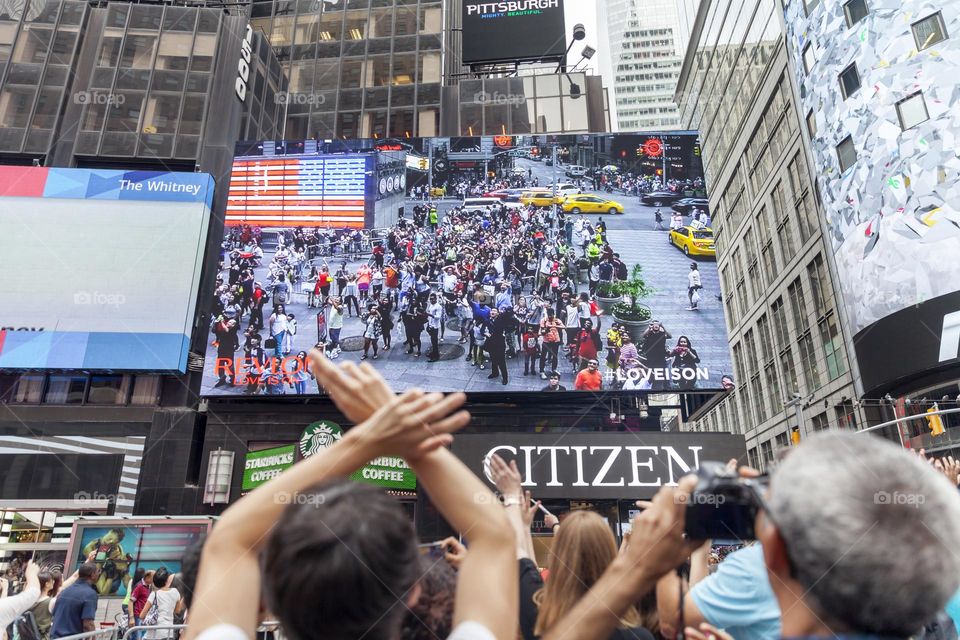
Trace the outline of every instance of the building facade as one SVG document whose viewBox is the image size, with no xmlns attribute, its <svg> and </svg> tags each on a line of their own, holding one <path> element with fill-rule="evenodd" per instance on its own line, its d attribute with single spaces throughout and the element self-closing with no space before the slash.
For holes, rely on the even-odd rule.
<svg viewBox="0 0 960 640">
<path fill-rule="evenodd" d="M 405 137 L 438 135 L 439 127 L 443 21 L 443 4 L 438 0 L 403 0 L 396 2 L 379 0 L 293 1 L 266 0 L 252 4 L 251 25 L 268 39 L 290 80 L 289 93 L 277 98 L 287 109 L 281 133 L 282 139 Z"/>
<path fill-rule="evenodd" d="M 696 1 L 652 0 L 640 3 L 635 0 L 613 0 L 597 3 L 597 21 L 608 37 L 604 40 L 603 64 L 609 67 L 608 76 L 613 85 L 617 131 L 635 131 L 649 129 L 665 130 L 681 128 L 681 123 L 674 96 L 674 91 L 689 37 Z"/>
<path fill-rule="evenodd" d="M 775 0 L 754 0 L 747 2 L 714 1 L 701 4 L 677 89 L 682 122 L 689 129 L 699 129 L 716 238 L 719 269 L 737 388 L 701 407 L 689 426 L 694 430 L 744 433 L 752 465 L 762 468 L 773 458 L 774 451 L 809 431 L 828 428 L 855 428 L 860 420 L 841 306 L 830 271 L 830 255 L 821 223 L 822 211 L 803 135 L 799 96 L 792 80 L 781 11 Z"/>
<path fill-rule="evenodd" d="M 951 141 L 960 133 L 960 100 L 954 90 L 959 48 L 960 8 L 950 3 L 852 0 L 837 6 L 816 2 L 790 2 L 785 10 L 791 72 L 800 90 L 802 113 L 823 202 L 830 247 L 852 337 L 849 347 L 860 363 L 857 384 L 866 398 L 914 396 L 925 411 L 936 401 L 948 409 L 956 397 L 958 352 L 950 318 L 960 307 L 956 254 L 960 247 L 960 209 L 956 203 L 960 184 L 960 160 Z"/>
</svg>

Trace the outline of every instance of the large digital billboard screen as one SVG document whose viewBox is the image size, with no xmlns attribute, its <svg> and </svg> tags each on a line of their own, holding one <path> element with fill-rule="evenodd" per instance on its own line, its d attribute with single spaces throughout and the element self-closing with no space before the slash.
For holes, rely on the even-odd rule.
<svg viewBox="0 0 960 640">
<path fill-rule="evenodd" d="M 321 393 L 304 360 L 305 352 L 320 343 L 332 359 L 371 363 L 399 390 L 415 386 L 432 390 L 480 392 L 716 391 L 733 385 L 710 217 L 696 134 L 636 134 L 475 138 L 467 146 L 448 138 L 314 142 L 315 153 L 303 154 L 306 144 L 242 143 L 238 153 L 218 276 L 212 300 L 202 391 L 211 396 L 311 395 Z M 377 187 L 365 190 L 367 212 L 389 202 L 400 204 L 384 224 L 356 226 L 361 219 L 297 209 L 262 212 L 278 191 L 303 190 L 303 166 L 377 155 L 377 160 L 355 166 L 312 178 L 310 189 L 327 191 L 326 175 L 338 185 L 366 179 Z M 429 160 L 408 163 L 407 155 Z"/>
<path fill-rule="evenodd" d="M 480 2 L 472 0 L 464 0 L 462 7 L 462 60 L 465 65 L 508 61 L 531 61 L 562 58 L 567 47 L 563 0 L 514 0 L 499 2 Z"/>
<path fill-rule="evenodd" d="M 0 167 L 0 268 L 7 275 L 0 284 L 0 370 L 53 369 L 178 372 L 185 371 L 213 193 L 213 180 L 208 174 L 29 167 Z"/>
</svg>

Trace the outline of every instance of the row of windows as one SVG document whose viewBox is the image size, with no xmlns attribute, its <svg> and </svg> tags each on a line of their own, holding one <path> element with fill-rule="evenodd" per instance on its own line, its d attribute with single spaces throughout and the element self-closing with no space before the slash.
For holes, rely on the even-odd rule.
<svg viewBox="0 0 960 640">
<path fill-rule="evenodd" d="M 45 404 L 150 406 L 158 403 L 162 377 L 155 375 L 123 375 L 39 374 L 6 375 L 0 376 L 0 403 L 13 404 Z"/>
<path fill-rule="evenodd" d="M 716 172 L 722 171 L 726 160 L 735 156 L 727 153 L 740 131 L 743 118 L 754 107 L 753 96 L 771 57 L 781 42 L 782 34 L 777 12 L 778 8 L 773 0 L 755 0 L 739 3 L 713 3 L 709 10 L 705 27 L 700 34 L 705 38 L 698 43 L 692 79 L 685 91 L 686 97 L 682 102 L 685 126 L 700 130 L 705 165 L 708 167 L 706 179 L 709 183 Z"/>
</svg>

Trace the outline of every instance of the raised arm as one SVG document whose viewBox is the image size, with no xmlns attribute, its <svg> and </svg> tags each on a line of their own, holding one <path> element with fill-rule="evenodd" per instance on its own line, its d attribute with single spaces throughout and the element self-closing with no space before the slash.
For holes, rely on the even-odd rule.
<svg viewBox="0 0 960 640">
<path fill-rule="evenodd" d="M 619 554 L 586 595 L 543 636 L 543 640 L 576 639 L 588 637 L 604 638 L 612 634 L 628 607 L 636 602 L 654 586 L 660 577 L 680 565 L 700 542 L 691 542 L 683 537 L 686 501 L 677 499 L 679 495 L 689 493 L 696 484 L 696 477 L 688 476 L 681 479 L 677 487 L 663 487 L 655 497 L 651 506 L 634 519 L 630 540 L 624 552 Z"/>
<path fill-rule="evenodd" d="M 512 640 L 516 638 L 519 611 L 518 598 L 518 573 L 514 543 L 514 535 L 503 509 L 494 495 L 462 462 L 445 449 L 439 449 L 416 460 L 409 461 L 433 503 L 448 522 L 468 538 L 469 552 L 459 568 L 455 600 L 454 625 L 468 621 L 476 622 L 491 630 L 497 639 Z"/>
<path fill-rule="evenodd" d="M 373 458 L 388 454 L 415 457 L 450 442 L 449 432 L 461 427 L 470 419 L 466 412 L 451 413 L 464 402 L 463 393 L 444 397 L 437 394 L 427 395 L 415 390 L 392 399 L 363 422 L 349 431 L 339 443 L 298 464 L 237 502 L 226 511 L 209 536 L 202 558 L 188 639 L 192 639 L 205 629 L 225 621 L 236 624 L 250 637 L 254 636 L 260 599 L 260 578 L 258 555 L 280 513 L 297 493 L 327 479 L 344 477 Z M 324 376 L 330 370 L 314 367 L 314 372 L 322 384 L 328 382 Z"/>
</svg>

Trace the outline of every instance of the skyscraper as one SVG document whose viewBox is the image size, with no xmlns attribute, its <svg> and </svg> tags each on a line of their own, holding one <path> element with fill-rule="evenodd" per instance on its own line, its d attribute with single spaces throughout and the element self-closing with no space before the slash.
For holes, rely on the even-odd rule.
<svg viewBox="0 0 960 640">
<path fill-rule="evenodd" d="M 615 110 L 619 130 L 662 129 L 679 128 L 680 121 L 673 94 L 680 71 L 698 0 L 611 0 L 598 3 L 598 25 L 607 32 L 606 46 L 602 52 L 602 67 L 606 67 L 607 83 L 615 87 Z"/>
</svg>

